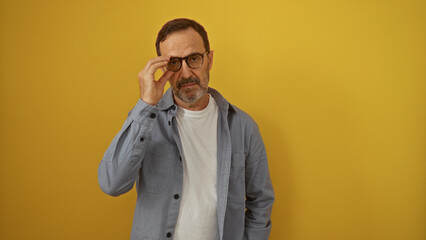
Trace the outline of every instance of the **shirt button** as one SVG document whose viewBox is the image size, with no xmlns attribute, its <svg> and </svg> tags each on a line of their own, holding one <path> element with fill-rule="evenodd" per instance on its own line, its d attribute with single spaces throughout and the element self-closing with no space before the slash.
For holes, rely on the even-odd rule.
<svg viewBox="0 0 426 240">
<path fill-rule="evenodd" d="M 168 125 L 170 126 L 171 125 L 171 121 L 168 121 Z"/>
<path fill-rule="evenodd" d="M 174 199 L 179 199 L 179 195 L 177 194 L 175 194 L 174 197 Z"/>
<path fill-rule="evenodd" d="M 179 155 L 179 160 L 182 161 L 181 155 L 180 157 Z"/>
<path fill-rule="evenodd" d="M 173 235 L 169 232 L 166 234 L 167 238 L 169 238 Z"/>
<path fill-rule="evenodd" d="M 176 106 L 174 104 L 172 107 L 173 110 L 176 110 Z"/>
<path fill-rule="evenodd" d="M 144 141 L 144 137 L 140 137 L 142 138 L 139 139 L 141 142 Z"/>
<path fill-rule="evenodd" d="M 155 113 L 151 113 L 150 116 L 150 118 L 153 118 L 151 119 L 156 118 L 156 114 Z"/>
</svg>

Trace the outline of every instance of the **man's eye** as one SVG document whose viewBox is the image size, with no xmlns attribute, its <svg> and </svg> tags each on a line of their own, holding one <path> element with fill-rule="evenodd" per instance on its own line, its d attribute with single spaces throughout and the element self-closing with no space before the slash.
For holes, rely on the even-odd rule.
<svg viewBox="0 0 426 240">
<path fill-rule="evenodd" d="M 168 63 L 171 65 L 178 65 L 179 63 L 179 61 L 177 60 L 172 60 Z"/>
<path fill-rule="evenodd" d="M 197 56 L 193 56 L 188 59 L 192 62 L 196 62 L 200 60 L 201 59 Z"/>
</svg>

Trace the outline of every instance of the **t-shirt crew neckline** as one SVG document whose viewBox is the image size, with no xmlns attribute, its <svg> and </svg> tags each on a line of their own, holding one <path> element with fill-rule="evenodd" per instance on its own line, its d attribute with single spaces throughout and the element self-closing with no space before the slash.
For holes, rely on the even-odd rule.
<svg viewBox="0 0 426 240">
<path fill-rule="evenodd" d="M 187 117 L 192 118 L 201 118 L 207 115 L 212 108 L 214 108 L 214 104 L 213 102 L 214 100 L 210 93 L 209 95 L 209 99 L 208 104 L 204 109 L 197 111 L 189 110 L 178 106 L 177 114 L 185 118 Z"/>
</svg>

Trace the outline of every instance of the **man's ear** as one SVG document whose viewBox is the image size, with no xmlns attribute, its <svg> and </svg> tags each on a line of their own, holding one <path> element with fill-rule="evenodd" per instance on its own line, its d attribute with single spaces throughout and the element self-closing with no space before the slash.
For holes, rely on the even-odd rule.
<svg viewBox="0 0 426 240">
<path fill-rule="evenodd" d="M 215 51 L 211 50 L 208 55 L 209 61 L 209 70 L 211 70 L 213 63 L 213 58 L 214 52 Z"/>
</svg>

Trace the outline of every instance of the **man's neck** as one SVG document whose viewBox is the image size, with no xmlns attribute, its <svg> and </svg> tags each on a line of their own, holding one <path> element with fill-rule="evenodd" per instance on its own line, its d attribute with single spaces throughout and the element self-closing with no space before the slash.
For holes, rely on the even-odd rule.
<svg viewBox="0 0 426 240">
<path fill-rule="evenodd" d="M 206 108 L 209 102 L 209 99 L 210 97 L 208 93 L 204 93 L 206 94 L 194 103 L 193 104 L 184 102 L 179 99 L 175 97 L 174 98 L 175 101 L 178 106 L 191 111 L 200 111 Z"/>
</svg>

